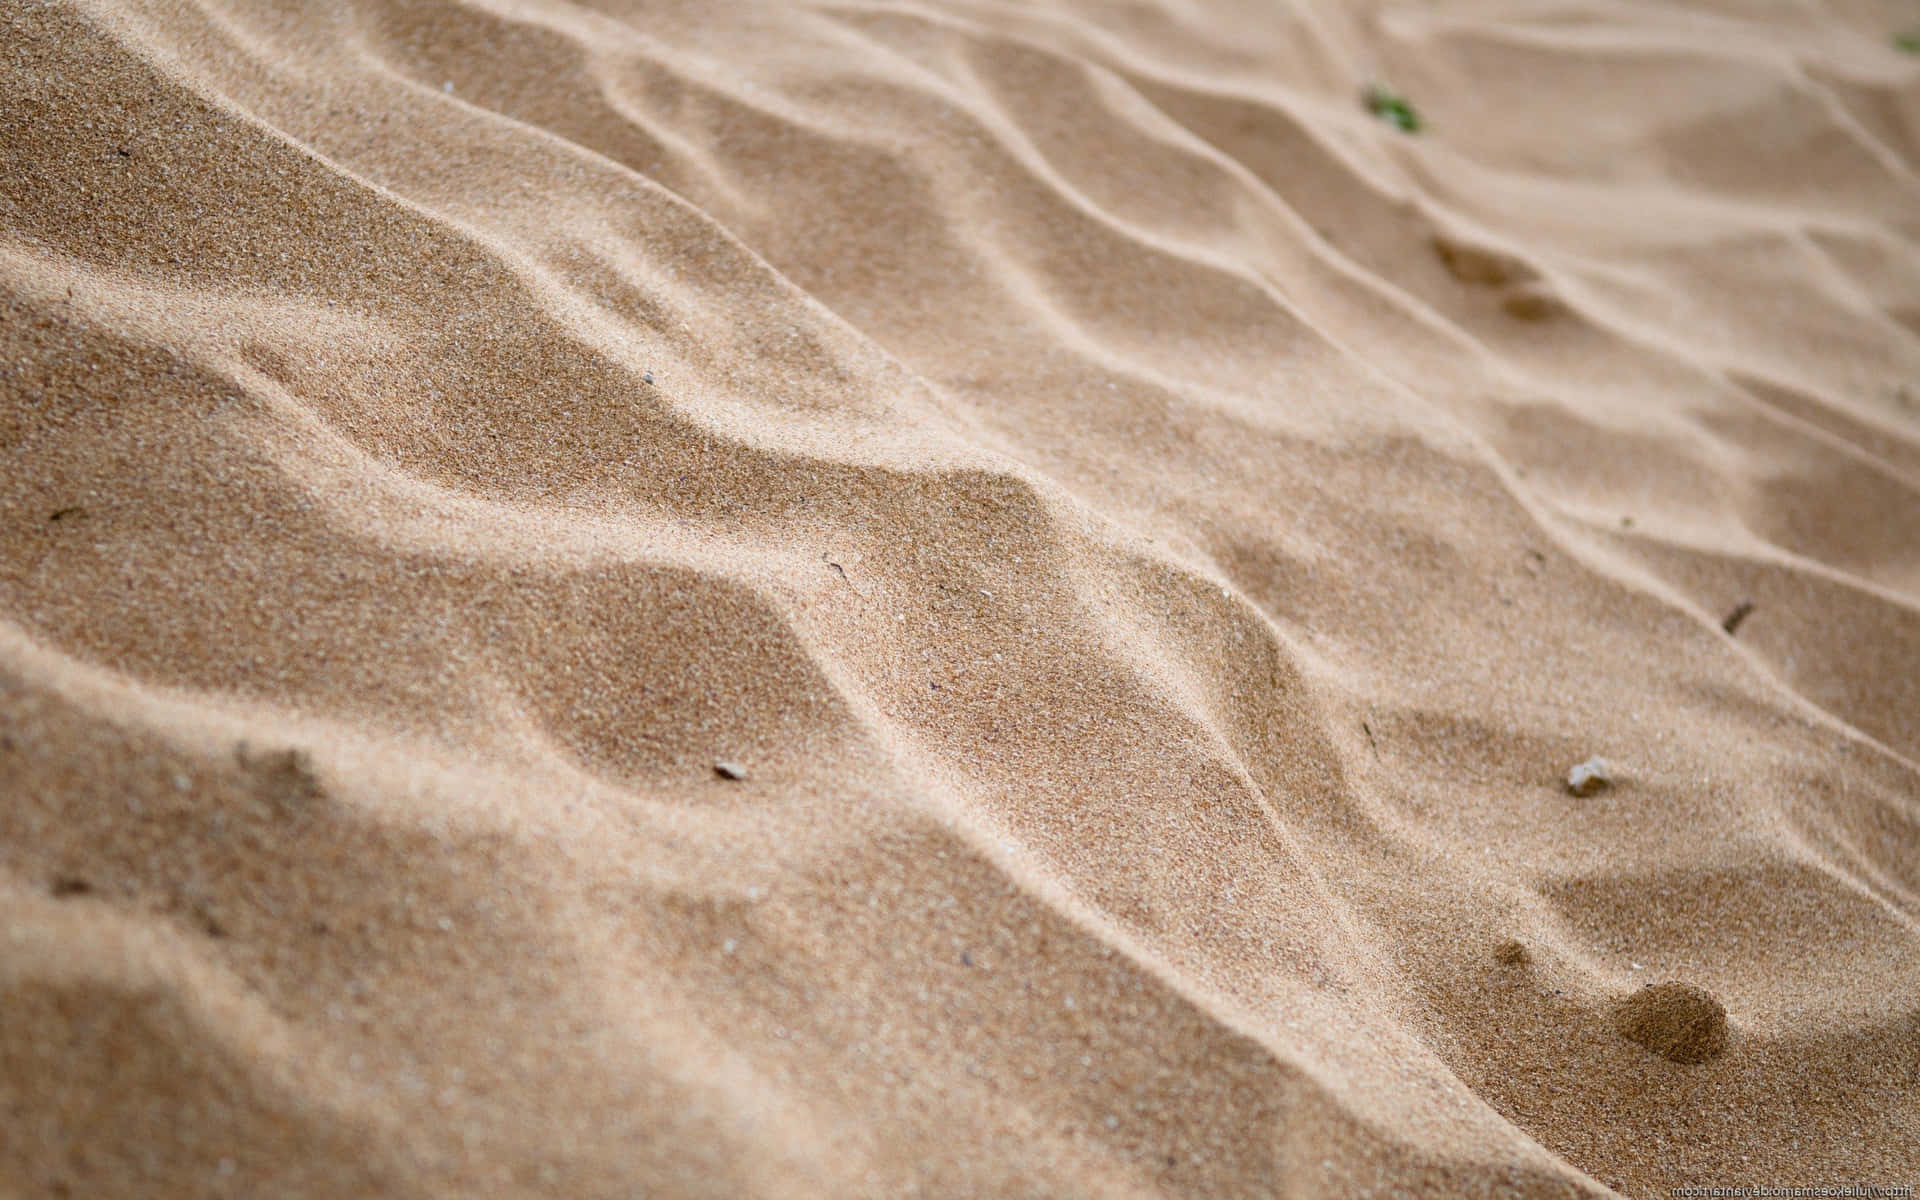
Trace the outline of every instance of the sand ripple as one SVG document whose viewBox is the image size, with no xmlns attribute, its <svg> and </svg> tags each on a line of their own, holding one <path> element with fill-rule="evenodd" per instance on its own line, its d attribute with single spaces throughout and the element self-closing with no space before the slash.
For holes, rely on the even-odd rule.
<svg viewBox="0 0 1920 1200">
<path fill-rule="evenodd" d="M 1587 1195 L 1704 1183 L 1914 1182 L 1920 1150 L 1920 69 L 1875 26 L 1799 9 L 1745 18 L 1732 6 L 849 3 L 624 5 L 378 0 L 326 6 L 148 0 L 0 8 L 0 802 L 0 1184 L 28 1195 Z M 1428 129 L 1404 137 L 1357 102 L 1373 77 L 1416 99 Z M 1598 753 L 1620 773 L 1599 796 L 1566 795 L 1566 768 Z"/>
</svg>

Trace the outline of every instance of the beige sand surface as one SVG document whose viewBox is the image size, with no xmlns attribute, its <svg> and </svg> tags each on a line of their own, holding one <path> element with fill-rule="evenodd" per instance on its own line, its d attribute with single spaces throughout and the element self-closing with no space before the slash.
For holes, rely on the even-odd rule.
<svg viewBox="0 0 1920 1200">
<path fill-rule="evenodd" d="M 1914 3 L 1765 0 L 1138 0 L 0 2 L 0 1195 L 30 1197 L 1662 1196 L 1680 1184 L 1920 1184 L 1920 59 L 1894 46 Z M 1368 82 L 1389 83 L 1425 121 L 1409 136 L 1361 104 Z M 1614 785 L 1576 798 L 1565 773 L 1600 755 Z"/>
</svg>

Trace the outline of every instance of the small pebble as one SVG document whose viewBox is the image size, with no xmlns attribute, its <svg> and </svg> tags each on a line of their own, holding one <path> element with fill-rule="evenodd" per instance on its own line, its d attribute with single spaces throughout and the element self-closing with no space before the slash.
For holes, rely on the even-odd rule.
<svg viewBox="0 0 1920 1200">
<path fill-rule="evenodd" d="M 1610 787 L 1613 782 L 1612 770 L 1603 758 L 1594 757 L 1572 768 L 1566 778 L 1566 789 L 1574 796 L 1585 797 Z"/>
<path fill-rule="evenodd" d="M 735 762 L 728 760 L 722 760 L 715 763 L 714 770 L 719 777 L 726 780 L 738 782 L 746 780 L 747 772 L 745 767 Z"/>
</svg>

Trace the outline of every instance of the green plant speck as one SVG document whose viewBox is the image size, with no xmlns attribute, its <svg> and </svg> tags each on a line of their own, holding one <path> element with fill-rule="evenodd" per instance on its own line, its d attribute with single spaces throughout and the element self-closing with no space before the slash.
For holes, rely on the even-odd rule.
<svg viewBox="0 0 1920 1200">
<path fill-rule="evenodd" d="M 1418 133 L 1422 126 L 1420 118 L 1410 101 L 1383 85 L 1375 84 L 1368 88 L 1365 95 L 1365 102 L 1369 111 L 1382 120 L 1409 134 Z"/>
<path fill-rule="evenodd" d="M 1920 30 L 1893 35 L 1893 43 L 1896 48 L 1906 53 L 1920 55 Z"/>
</svg>

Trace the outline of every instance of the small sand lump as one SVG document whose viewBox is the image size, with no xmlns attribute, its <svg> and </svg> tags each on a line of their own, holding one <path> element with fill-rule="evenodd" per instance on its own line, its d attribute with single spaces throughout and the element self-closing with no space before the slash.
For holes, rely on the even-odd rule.
<svg viewBox="0 0 1920 1200">
<path fill-rule="evenodd" d="M 744 781 L 747 777 L 746 768 L 740 764 L 729 760 L 722 760 L 715 763 L 714 768 L 716 775 L 725 780 L 737 782 Z"/>
<path fill-rule="evenodd" d="M 1566 787 L 1571 794 L 1582 797 L 1589 796 L 1607 788 L 1613 783 L 1612 769 L 1606 761 L 1598 757 L 1594 757 L 1573 767 L 1566 776 Z"/>
<path fill-rule="evenodd" d="M 1494 957 L 1501 965 L 1513 967 L 1525 966 L 1529 963 L 1531 956 L 1524 944 L 1517 940 L 1509 939 L 1501 942 L 1494 948 Z"/>
<path fill-rule="evenodd" d="M 1674 1062 L 1689 1064 L 1704 1062 L 1723 1053 L 1728 1045 L 1727 1014 L 1719 1001 L 1704 989 L 1674 980 L 1647 987 L 1617 1004 L 1614 1023 L 1620 1035 Z"/>
</svg>

